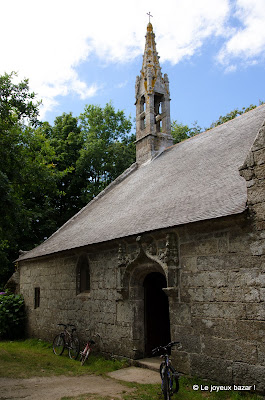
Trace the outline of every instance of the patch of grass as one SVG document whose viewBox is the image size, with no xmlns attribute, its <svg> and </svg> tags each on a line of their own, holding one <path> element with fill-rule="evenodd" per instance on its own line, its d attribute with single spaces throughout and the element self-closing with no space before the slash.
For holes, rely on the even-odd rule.
<svg viewBox="0 0 265 400">
<path fill-rule="evenodd" d="M 51 343 L 44 342 L 36 339 L 31 340 L 9 342 L 11 341 L 6 341 L 0 342 L 0 377 L 25 378 L 29 378 L 35 376 L 41 376 L 64 375 L 79 376 L 91 373 L 101 375 L 122 368 L 127 365 L 125 361 L 110 360 L 106 360 L 102 357 L 97 356 L 92 354 L 82 367 L 79 361 L 69 359 L 67 350 L 64 352 L 62 356 L 57 356 L 53 354 Z"/>
<path fill-rule="evenodd" d="M 123 398 L 123 400 L 160 400 L 162 399 L 161 390 L 161 385 L 159 384 L 133 384 L 129 386 L 135 388 L 135 390 L 131 393 L 125 394 Z"/>
<path fill-rule="evenodd" d="M 108 360 L 92 354 L 83 367 L 78 361 L 69 359 L 67 351 L 61 356 L 53 355 L 52 344 L 35 339 L 31 340 L 8 342 L 9 341 L 0 342 L 0 377 L 21 378 L 29 378 L 35 376 L 67 375 L 78 376 L 89 374 L 99 374 L 103 375 L 107 373 L 127 366 L 126 361 Z M 216 400 L 263 400 L 265 398 L 256 394 L 246 393 L 241 393 L 234 391 L 225 391 L 213 392 L 200 390 L 202 384 L 203 387 L 215 384 L 194 378 L 192 379 L 181 377 L 180 382 L 180 389 L 178 393 L 173 396 L 172 400 L 203 400 L 207 399 Z M 160 385 L 140 384 L 122 382 L 123 385 L 134 389 L 132 392 L 123 394 L 122 400 L 161 400 L 162 398 Z M 62 400 L 117 400 L 117 397 L 109 396 L 101 396 L 93 394 L 86 394 L 76 397 L 63 397 Z M 199 390 L 194 390 L 192 385 L 199 385 Z"/>
</svg>

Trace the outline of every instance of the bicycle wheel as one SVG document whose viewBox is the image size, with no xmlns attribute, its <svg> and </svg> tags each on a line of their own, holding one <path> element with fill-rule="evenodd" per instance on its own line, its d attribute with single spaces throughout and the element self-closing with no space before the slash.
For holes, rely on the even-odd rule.
<svg viewBox="0 0 265 400">
<path fill-rule="evenodd" d="M 64 337 L 60 334 L 59 334 L 54 338 L 53 343 L 53 353 L 56 355 L 62 355 L 63 352 L 65 348 L 65 342 Z"/>
<path fill-rule="evenodd" d="M 80 349 L 80 345 L 79 340 L 77 336 L 76 336 L 72 338 L 69 344 L 68 351 L 69 357 L 72 359 L 77 359 L 79 355 Z"/>
<path fill-rule="evenodd" d="M 170 394 L 170 389 L 169 378 L 167 373 L 165 373 L 162 380 L 162 391 L 164 398 L 164 400 L 170 400 L 171 395 Z"/>
<path fill-rule="evenodd" d="M 88 357 L 89 357 L 90 353 L 90 349 L 87 350 L 83 352 L 81 352 L 81 358 L 80 356 L 81 365 L 83 366 Z"/>
<path fill-rule="evenodd" d="M 171 366 L 170 365 L 169 370 L 171 385 L 171 392 L 173 393 L 177 393 L 179 390 L 179 378 L 178 374 L 175 369 Z"/>
</svg>

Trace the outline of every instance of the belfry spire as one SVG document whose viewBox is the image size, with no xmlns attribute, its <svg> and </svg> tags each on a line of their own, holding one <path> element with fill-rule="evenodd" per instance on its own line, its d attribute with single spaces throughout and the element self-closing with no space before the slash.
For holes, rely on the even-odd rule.
<svg viewBox="0 0 265 400">
<path fill-rule="evenodd" d="M 158 54 L 156 50 L 155 35 L 153 32 L 153 28 L 151 23 L 149 21 L 147 28 L 146 41 L 145 45 L 145 49 L 143 57 L 143 63 L 141 73 L 143 76 L 147 77 L 147 88 L 148 92 L 151 92 L 158 75 L 161 76 L 161 68 L 159 62 L 159 58 Z"/>
<path fill-rule="evenodd" d="M 167 74 L 162 75 L 158 54 L 156 48 L 155 36 L 152 24 L 149 22 L 147 26 L 146 40 L 142 68 L 140 74 L 136 79 L 135 93 L 136 99 L 136 161 L 140 164 L 147 162 L 163 151 L 167 147 L 171 146 L 173 142 L 171 134 L 170 113 L 170 102 L 169 83 Z"/>
</svg>

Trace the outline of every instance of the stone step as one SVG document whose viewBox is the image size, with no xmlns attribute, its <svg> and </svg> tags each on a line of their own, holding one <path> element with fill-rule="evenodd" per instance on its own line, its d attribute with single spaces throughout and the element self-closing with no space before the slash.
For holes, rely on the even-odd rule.
<svg viewBox="0 0 265 400">
<path fill-rule="evenodd" d="M 150 358 L 147 358 L 136 360 L 133 361 L 133 365 L 139 367 L 148 369 L 159 372 L 159 370 L 161 362 L 161 358 L 159 357 L 154 357 Z"/>
</svg>

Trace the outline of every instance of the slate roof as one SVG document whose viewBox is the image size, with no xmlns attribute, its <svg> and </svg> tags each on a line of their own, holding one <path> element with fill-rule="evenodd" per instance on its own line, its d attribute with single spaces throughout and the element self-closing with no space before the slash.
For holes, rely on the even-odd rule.
<svg viewBox="0 0 265 400">
<path fill-rule="evenodd" d="M 171 147 L 147 164 L 141 166 L 133 165 L 107 188 L 42 244 L 21 256 L 19 260 L 29 259 L 87 245 L 94 244 L 158 229 L 176 226 L 193 222 L 226 216 L 243 212 L 246 206 L 247 196 L 246 182 L 239 174 L 238 169 L 243 163 L 265 118 L 265 104 L 253 110 L 211 130 L 205 132 Z"/>
</svg>

